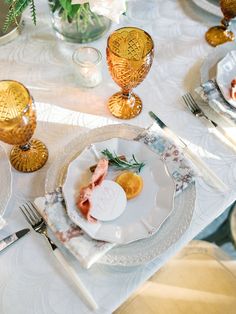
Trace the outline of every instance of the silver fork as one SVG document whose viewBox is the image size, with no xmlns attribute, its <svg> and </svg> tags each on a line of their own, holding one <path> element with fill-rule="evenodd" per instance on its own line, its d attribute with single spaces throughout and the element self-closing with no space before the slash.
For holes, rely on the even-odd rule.
<svg viewBox="0 0 236 314">
<path fill-rule="evenodd" d="M 31 202 L 27 202 L 19 207 L 23 214 L 25 218 L 35 231 L 40 234 L 44 236 L 48 241 L 52 250 L 54 255 L 66 271 L 75 284 L 84 299 L 90 307 L 95 310 L 99 307 L 81 280 L 78 275 L 72 267 L 66 260 L 53 241 L 48 237 L 47 230 L 47 226 L 45 222 L 42 217 L 37 210 L 36 206 Z"/>
<path fill-rule="evenodd" d="M 231 137 L 229 135 L 225 130 L 207 116 L 199 106 L 194 99 L 190 93 L 188 93 L 183 96 L 182 97 L 186 105 L 193 114 L 197 117 L 205 119 L 208 122 L 208 126 L 213 127 L 210 131 L 216 136 L 233 150 L 236 152 L 236 141 Z"/>
<path fill-rule="evenodd" d="M 197 117 L 203 117 L 209 121 L 209 122 L 213 124 L 214 127 L 216 127 L 218 126 L 215 122 L 208 118 L 208 117 L 202 110 L 196 102 L 190 93 L 188 93 L 183 96 L 182 97 L 185 103 L 191 112 Z"/>
</svg>

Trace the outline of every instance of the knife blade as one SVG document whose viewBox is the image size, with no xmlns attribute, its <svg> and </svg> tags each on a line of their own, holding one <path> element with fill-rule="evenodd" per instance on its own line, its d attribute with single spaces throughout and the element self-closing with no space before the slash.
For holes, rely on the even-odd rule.
<svg viewBox="0 0 236 314">
<path fill-rule="evenodd" d="M 10 235 L 0 241 L 0 252 L 18 240 L 28 233 L 31 230 L 27 228 L 25 229 L 21 229 L 23 230 L 17 231 L 17 232 Z"/>
<path fill-rule="evenodd" d="M 150 116 L 159 126 L 167 135 L 168 137 L 173 139 L 175 143 L 183 149 L 187 156 L 194 164 L 198 169 L 207 182 L 222 192 L 225 192 L 229 190 L 229 189 L 225 183 L 211 170 L 209 168 L 205 163 L 188 148 L 184 141 L 180 138 L 170 129 L 166 126 L 164 122 L 159 119 L 151 110 L 149 113 Z"/>
</svg>

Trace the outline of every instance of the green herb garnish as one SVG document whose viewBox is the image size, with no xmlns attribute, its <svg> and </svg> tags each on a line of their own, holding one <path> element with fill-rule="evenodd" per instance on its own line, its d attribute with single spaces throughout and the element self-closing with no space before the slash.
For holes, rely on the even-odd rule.
<svg viewBox="0 0 236 314">
<path fill-rule="evenodd" d="M 142 162 L 138 162 L 135 157 L 136 156 L 132 155 L 132 159 L 129 161 L 124 160 L 122 159 L 114 153 L 113 155 L 108 149 L 106 149 L 102 151 L 102 154 L 107 157 L 108 160 L 110 165 L 114 166 L 118 169 L 122 170 L 135 169 L 139 172 L 141 171 L 141 169 L 146 165 Z"/>
</svg>

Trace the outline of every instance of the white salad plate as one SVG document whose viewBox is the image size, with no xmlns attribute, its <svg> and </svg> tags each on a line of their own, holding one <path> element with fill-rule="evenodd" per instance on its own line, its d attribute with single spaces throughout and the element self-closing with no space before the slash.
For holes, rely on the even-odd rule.
<svg viewBox="0 0 236 314">
<path fill-rule="evenodd" d="M 100 142 L 93 143 L 93 149 L 89 146 L 75 159 L 69 165 L 65 182 L 62 188 L 68 215 L 74 223 L 80 227 L 92 238 L 118 244 L 126 244 L 131 242 L 149 237 L 157 231 L 170 214 L 173 208 L 173 201 L 175 193 L 175 185 L 173 180 L 169 174 L 164 163 L 159 156 L 149 149 L 145 144 L 135 141 L 117 138 L 112 139 Z M 141 192 L 137 197 L 127 201 L 126 207 L 122 214 L 116 219 L 109 221 L 104 221 L 98 220 L 95 224 L 90 222 L 81 214 L 76 205 L 79 194 L 80 188 L 88 185 L 92 175 L 89 168 L 98 162 L 97 156 L 94 153 L 94 149 L 102 156 L 101 152 L 106 149 L 118 155 L 125 155 L 128 160 L 132 159 L 133 153 L 137 160 L 145 164 L 140 173 L 143 181 L 143 188 Z M 113 180 L 123 171 L 118 171 L 109 166 L 108 174 L 105 180 Z M 103 197 L 105 203 L 109 190 Z"/>
<path fill-rule="evenodd" d="M 0 179 L 1 183 L 0 196 L 0 228 L 1 230 L 2 220 L 4 213 L 9 201 L 11 195 L 12 187 L 12 179 L 11 168 L 10 164 L 9 159 L 3 147 L 0 144 Z"/>
<path fill-rule="evenodd" d="M 217 0 L 192 0 L 196 5 L 205 11 L 217 16 L 222 17 L 222 13 L 219 6 L 219 1 Z"/>
<path fill-rule="evenodd" d="M 124 245 L 118 245 L 114 248 L 110 250 L 103 256 L 99 259 L 98 263 L 114 266 L 134 266 L 148 263 L 162 254 L 178 241 L 188 229 L 192 220 L 195 206 L 196 192 L 195 183 L 193 182 L 182 192 L 175 196 L 173 209 L 171 213 L 156 233 L 150 237 Z M 80 133 L 77 137 L 72 133 L 70 139 L 68 137 L 68 144 L 62 148 L 57 158 L 51 165 L 47 173 L 45 184 L 45 193 L 53 193 L 57 187 L 64 184 L 68 167 L 73 160 L 78 157 L 83 150 L 92 143 L 103 141 L 114 138 L 120 138 L 132 140 L 145 130 L 136 126 L 120 124 L 118 125 L 110 125 Z"/>
<path fill-rule="evenodd" d="M 234 51 L 231 51 L 219 62 L 217 66 L 217 70 L 216 81 L 225 99 L 234 107 L 236 107 L 236 101 L 231 98 L 230 94 L 231 84 L 232 80 L 236 78 L 236 50 L 232 50 Z"/>
</svg>

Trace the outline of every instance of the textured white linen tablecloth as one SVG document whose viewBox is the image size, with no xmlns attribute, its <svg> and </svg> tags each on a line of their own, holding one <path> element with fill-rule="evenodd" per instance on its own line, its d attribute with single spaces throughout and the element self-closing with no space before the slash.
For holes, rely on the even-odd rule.
<svg viewBox="0 0 236 314">
<path fill-rule="evenodd" d="M 96 264 L 89 270 L 82 269 L 75 260 L 72 261 L 82 279 L 100 306 L 97 312 L 103 314 L 110 313 L 129 297 L 132 292 L 155 272 L 172 256 L 236 199 L 236 156 L 208 132 L 207 128 L 186 110 L 181 100 L 181 95 L 186 91 L 192 90 L 200 83 L 199 68 L 204 58 L 212 48 L 205 43 L 204 34 L 209 25 L 219 24 L 219 19 L 212 16 L 199 9 L 189 0 L 159 0 L 158 5 L 158 19 L 152 24 L 136 24 L 152 34 L 156 47 L 156 57 L 148 78 L 135 90 L 143 98 L 144 106 L 142 114 L 138 117 L 127 122 L 144 127 L 152 123 L 147 113 L 150 109 L 157 113 L 172 129 L 186 141 L 189 145 L 218 175 L 230 187 L 230 191 L 224 195 L 204 184 L 197 186 L 196 208 L 190 228 L 181 239 L 164 254 L 149 264 L 133 268 L 111 267 Z M 87 90 L 79 88 L 74 80 L 71 55 L 77 45 L 57 41 L 50 26 L 46 2 L 40 3 L 38 10 L 38 24 L 36 29 L 26 17 L 26 25 L 22 36 L 10 43 L 0 47 L 0 79 L 16 79 L 26 84 L 37 102 L 38 120 L 45 121 L 38 124 L 36 135 L 46 143 L 50 149 L 50 158 L 46 166 L 38 172 L 30 174 L 20 174 L 13 170 L 13 193 L 5 217 L 8 224 L 0 233 L 0 239 L 16 230 L 27 226 L 23 216 L 19 213 L 18 206 L 25 201 L 44 194 L 44 182 L 47 169 L 56 156 L 57 149 L 68 141 L 69 134 L 75 134 L 81 130 L 74 126 L 90 128 L 120 122 L 110 116 L 105 104 L 107 97 L 119 89 L 109 76 L 104 62 L 104 81 L 98 88 Z M 0 314 L 40 314 L 91 313 L 80 299 L 71 282 L 61 273 L 61 269 L 40 236 L 32 232 L 13 247 L 1 253 L 0 260 Z M 98 47 L 105 57 L 106 36 L 92 45 Z M 129 24 L 125 17 L 120 26 Z M 58 124 L 50 124 L 46 121 L 55 122 Z M 119 26 L 113 25 L 113 29 Z"/>
</svg>

